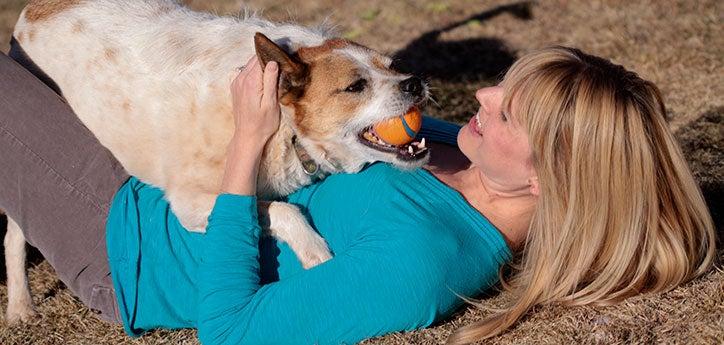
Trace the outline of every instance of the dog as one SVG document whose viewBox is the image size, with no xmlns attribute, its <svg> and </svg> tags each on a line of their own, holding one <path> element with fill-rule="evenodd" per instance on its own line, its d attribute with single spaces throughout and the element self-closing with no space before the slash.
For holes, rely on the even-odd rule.
<svg viewBox="0 0 724 345">
<path fill-rule="evenodd" d="M 234 129 L 229 87 L 240 66 L 256 53 L 261 63 L 276 61 L 280 67 L 279 100 L 282 112 L 279 130 L 269 141 L 264 152 L 258 178 L 258 197 L 268 200 L 286 195 L 331 173 L 359 171 L 364 165 L 376 161 L 389 162 L 403 169 L 419 167 L 426 163 L 429 155 L 423 141 L 397 146 L 388 144 L 375 136 L 373 125 L 405 113 L 428 99 L 428 87 L 421 79 L 391 70 L 391 59 L 371 49 L 344 39 L 335 38 L 328 29 L 276 23 L 251 15 L 233 18 L 195 12 L 171 0 L 31 0 L 21 14 L 14 31 L 14 36 L 32 61 L 57 84 L 59 91 L 81 120 L 113 154 L 130 174 L 145 182 L 163 189 L 173 211 L 184 227 L 192 231 L 202 231 L 220 187 L 225 165 L 225 151 Z M 332 258 L 325 242 L 308 224 L 297 208 L 282 202 L 261 203 L 262 223 L 272 236 L 288 243 L 306 269 Z M 8 261 L 8 321 L 25 321 L 34 314 L 24 268 L 24 240 L 20 228 L 10 219 L 5 245 L 12 258 Z"/>
</svg>

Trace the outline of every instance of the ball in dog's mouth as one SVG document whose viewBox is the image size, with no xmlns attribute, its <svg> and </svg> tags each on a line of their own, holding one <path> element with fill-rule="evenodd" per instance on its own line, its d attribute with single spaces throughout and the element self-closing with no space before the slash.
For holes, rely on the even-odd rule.
<svg viewBox="0 0 724 345">
<path fill-rule="evenodd" d="M 423 138 L 419 141 L 414 141 L 414 139 L 407 143 L 397 145 L 384 141 L 374 128 L 379 127 L 377 123 L 364 129 L 358 136 L 360 141 L 365 145 L 378 151 L 390 153 L 395 153 L 398 159 L 405 161 L 413 161 L 420 160 L 426 157 L 429 151 Z M 419 112 L 416 108 L 412 107 L 404 116 L 408 115 L 412 112 Z"/>
</svg>

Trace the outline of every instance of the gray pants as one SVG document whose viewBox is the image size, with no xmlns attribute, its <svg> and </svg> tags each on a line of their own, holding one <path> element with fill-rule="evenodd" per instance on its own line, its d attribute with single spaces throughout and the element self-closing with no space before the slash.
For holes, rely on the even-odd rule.
<svg viewBox="0 0 724 345">
<path fill-rule="evenodd" d="M 56 271 L 62 281 L 87 306 L 99 312 L 102 319 L 120 322 L 108 263 L 105 239 L 105 223 L 114 194 L 129 176 L 117 161 L 79 120 L 62 98 L 32 74 L 5 55 L 0 53 L 0 208 L 19 224 L 28 242 L 39 250 Z"/>
</svg>

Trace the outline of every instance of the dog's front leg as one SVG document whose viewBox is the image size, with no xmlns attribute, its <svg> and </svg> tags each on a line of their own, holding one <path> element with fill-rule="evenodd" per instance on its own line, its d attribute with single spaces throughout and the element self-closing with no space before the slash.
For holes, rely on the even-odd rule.
<svg viewBox="0 0 724 345">
<path fill-rule="evenodd" d="M 259 202 L 260 225 L 273 236 L 278 239 L 287 243 L 295 253 L 304 268 L 308 269 L 324 262 L 332 258 L 330 251 L 324 239 L 310 226 L 301 212 L 297 207 L 287 203 L 281 202 Z"/>
<path fill-rule="evenodd" d="M 36 314 L 33 305 L 30 291 L 27 279 L 26 260 L 25 239 L 21 229 L 15 221 L 8 217 L 7 231 L 4 239 L 8 297 L 8 304 L 6 312 L 6 322 L 11 325 L 20 322 L 29 322 Z"/>
</svg>

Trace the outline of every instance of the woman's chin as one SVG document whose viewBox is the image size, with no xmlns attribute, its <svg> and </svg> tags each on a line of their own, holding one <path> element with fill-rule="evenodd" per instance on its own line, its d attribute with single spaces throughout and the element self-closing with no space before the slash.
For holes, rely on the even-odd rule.
<svg viewBox="0 0 724 345">
<path fill-rule="evenodd" d="M 468 125 L 464 125 L 458 133 L 457 138 L 457 144 L 460 150 L 468 159 L 472 162 L 471 155 L 475 149 L 476 144 L 475 146 L 470 135 Z"/>
</svg>

